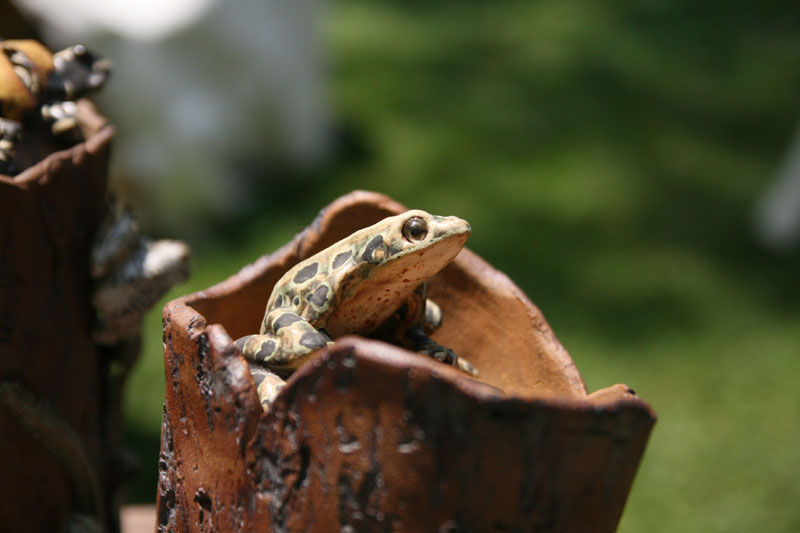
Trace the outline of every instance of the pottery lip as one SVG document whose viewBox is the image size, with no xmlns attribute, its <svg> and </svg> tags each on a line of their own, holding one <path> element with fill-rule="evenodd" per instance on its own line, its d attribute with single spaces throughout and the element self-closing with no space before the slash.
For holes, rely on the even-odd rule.
<svg viewBox="0 0 800 533">
<path fill-rule="evenodd" d="M 614 391 L 599 400 L 589 396 L 571 397 L 534 391 L 529 395 L 508 395 L 498 387 L 468 376 L 456 369 L 400 347 L 379 340 L 350 335 L 337 339 L 332 346 L 320 350 L 288 378 L 286 385 L 275 399 L 272 410 L 262 415 L 269 419 L 282 416 L 306 390 L 315 388 L 317 384 L 344 371 L 358 375 L 363 384 L 382 375 L 398 379 L 428 383 L 437 382 L 450 387 L 462 397 L 471 399 L 496 410 L 498 416 L 528 413 L 532 410 L 543 409 L 555 413 L 578 412 L 609 415 L 623 411 L 632 414 L 649 428 L 656 422 L 657 416 L 649 404 L 634 394 L 626 394 L 627 386 L 619 384 L 602 390 Z M 387 397 L 386 402 L 393 403 L 403 400 Z"/>
<path fill-rule="evenodd" d="M 93 103 L 86 99 L 81 99 L 75 102 L 78 107 L 78 120 L 85 139 L 72 146 L 51 152 L 42 159 L 15 175 L 0 174 L 0 187 L 6 185 L 14 187 L 27 187 L 43 181 L 58 168 L 65 165 L 74 165 L 88 156 L 94 156 L 107 148 L 115 135 L 116 129 L 108 120 L 99 113 Z"/>
<path fill-rule="evenodd" d="M 440 363 L 431 358 L 379 340 L 366 338 L 355 335 L 346 335 L 335 340 L 333 345 L 322 350 L 306 364 L 296 371 L 287 381 L 287 386 L 291 386 L 293 382 L 303 380 L 321 366 L 330 362 L 341 365 L 341 358 L 351 356 L 357 361 L 363 361 L 373 365 L 384 366 L 388 369 L 403 371 L 412 379 L 422 373 L 434 379 L 449 381 L 467 394 L 483 398 L 507 397 L 500 388 L 470 376 L 454 367 Z"/>
</svg>

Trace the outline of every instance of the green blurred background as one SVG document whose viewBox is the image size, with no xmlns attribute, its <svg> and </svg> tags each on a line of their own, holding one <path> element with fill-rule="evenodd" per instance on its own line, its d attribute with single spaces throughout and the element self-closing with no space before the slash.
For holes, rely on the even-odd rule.
<svg viewBox="0 0 800 533">
<path fill-rule="evenodd" d="M 150 233 L 186 238 L 194 249 L 191 281 L 173 290 L 165 300 L 212 285 L 287 241 L 331 200 L 355 188 L 381 191 L 412 207 L 467 218 L 474 229 L 467 246 L 511 277 L 540 308 L 576 363 L 591 391 L 623 381 L 653 406 L 659 416 L 620 525 L 620 531 L 800 531 L 800 319 L 797 248 L 770 253 L 754 239 L 753 209 L 780 167 L 800 117 L 800 4 L 789 2 L 618 1 L 595 3 L 570 0 L 516 1 L 393 1 L 337 0 L 326 3 L 320 21 L 319 45 L 324 52 L 323 94 L 330 114 L 330 154 L 321 162 L 300 167 L 259 155 L 252 138 L 241 142 L 249 148 L 224 160 L 254 200 L 240 210 L 203 217 L 203 226 L 182 231 L 151 224 Z M 143 469 L 127 494 L 131 502 L 154 500 L 163 384 L 159 307 L 146 317 L 144 351 L 126 391 L 126 439 L 142 461 Z M 191 189 L 165 186 L 166 201 L 177 205 L 192 195 Z M 104 110 L 114 118 L 113 102 L 103 102 Z"/>
</svg>

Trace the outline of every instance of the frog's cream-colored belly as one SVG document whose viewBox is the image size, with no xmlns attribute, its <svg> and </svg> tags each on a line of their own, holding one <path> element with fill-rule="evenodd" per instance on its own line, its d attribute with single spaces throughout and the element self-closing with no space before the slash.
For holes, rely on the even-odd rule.
<svg viewBox="0 0 800 533">
<path fill-rule="evenodd" d="M 367 279 L 363 281 L 348 294 L 328 317 L 324 328 L 334 338 L 344 334 L 367 334 L 371 332 L 392 316 L 418 286 L 437 273 L 444 265 L 437 261 L 421 261 L 427 250 L 421 250 L 404 257 L 397 261 L 375 269 Z M 449 250 L 447 256 L 447 262 L 456 254 Z"/>
<path fill-rule="evenodd" d="M 380 284 L 370 284 L 370 288 L 363 288 L 359 287 L 353 295 L 342 303 L 329 317 L 324 329 L 334 338 L 347 334 L 368 334 L 392 316 L 395 312 L 411 294 L 416 287 L 407 284 L 395 282 L 387 282 Z"/>
</svg>

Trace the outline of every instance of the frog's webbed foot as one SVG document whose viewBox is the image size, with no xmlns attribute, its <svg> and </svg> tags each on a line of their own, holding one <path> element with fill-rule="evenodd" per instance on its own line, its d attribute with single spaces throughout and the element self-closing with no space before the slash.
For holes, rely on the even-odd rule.
<svg viewBox="0 0 800 533">
<path fill-rule="evenodd" d="M 285 385 L 285 381 L 276 374 L 263 367 L 255 365 L 250 365 L 250 372 L 255 381 L 260 402 L 264 412 L 268 411 L 274 399 Z"/>
<path fill-rule="evenodd" d="M 463 358 L 459 358 L 453 350 L 439 344 L 424 333 L 420 327 L 408 329 L 407 335 L 413 349 L 421 354 L 429 356 L 438 361 L 449 365 L 454 366 L 467 373 L 474 376 L 478 374 L 477 370 Z"/>
<path fill-rule="evenodd" d="M 440 345 L 431 339 L 430 341 L 425 343 L 418 347 L 417 351 L 422 354 L 427 355 L 440 362 L 453 366 L 457 366 L 458 357 L 453 350 L 447 347 Z"/>
</svg>

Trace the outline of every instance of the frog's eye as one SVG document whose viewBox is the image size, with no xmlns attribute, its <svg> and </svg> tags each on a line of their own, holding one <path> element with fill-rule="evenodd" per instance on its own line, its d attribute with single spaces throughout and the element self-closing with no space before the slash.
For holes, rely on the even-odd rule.
<svg viewBox="0 0 800 533">
<path fill-rule="evenodd" d="M 426 221 L 420 217 L 414 216 L 407 220 L 404 225 L 402 231 L 403 235 L 408 241 L 413 243 L 422 241 L 427 236 L 428 229 Z"/>
</svg>

